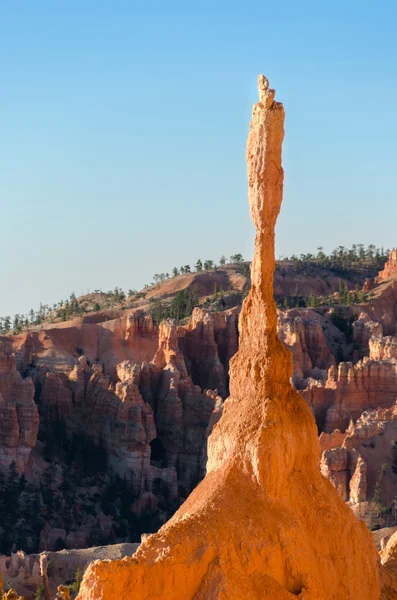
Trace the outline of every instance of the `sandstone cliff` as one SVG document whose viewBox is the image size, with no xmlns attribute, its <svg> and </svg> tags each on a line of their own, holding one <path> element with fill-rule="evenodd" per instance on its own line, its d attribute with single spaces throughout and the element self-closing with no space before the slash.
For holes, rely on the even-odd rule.
<svg viewBox="0 0 397 600">
<path fill-rule="evenodd" d="M 250 209 L 256 229 L 255 253 L 252 268 L 252 289 L 244 304 L 240 320 L 240 349 L 231 362 L 230 393 L 222 417 L 209 439 L 207 475 L 172 519 L 155 534 L 144 541 L 133 558 L 111 563 L 93 563 L 86 573 L 79 596 L 80 600 L 144 599 L 172 597 L 176 600 L 222 598 L 230 600 L 275 598 L 336 599 L 372 600 L 381 597 L 376 550 L 370 534 L 354 517 L 327 480 L 322 477 L 318 468 L 319 446 L 315 422 L 305 402 L 291 387 L 292 363 L 290 355 L 277 338 L 275 305 L 273 299 L 274 229 L 282 198 L 283 174 L 281 166 L 284 114 L 282 105 L 274 101 L 274 91 L 269 89 L 267 81 L 262 75 L 259 79 L 259 102 L 254 107 L 247 148 Z"/>
</svg>

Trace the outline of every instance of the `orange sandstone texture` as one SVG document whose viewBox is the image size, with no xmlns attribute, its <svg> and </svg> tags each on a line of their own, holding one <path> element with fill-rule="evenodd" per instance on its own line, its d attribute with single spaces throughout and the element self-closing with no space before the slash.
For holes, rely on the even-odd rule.
<svg viewBox="0 0 397 600">
<path fill-rule="evenodd" d="M 292 363 L 291 356 L 278 339 L 276 329 L 276 310 L 273 298 L 274 246 L 274 230 L 282 199 L 283 175 L 281 164 L 284 117 L 283 105 L 274 101 L 274 93 L 264 76 L 259 76 L 259 102 L 254 106 L 247 147 L 250 210 L 256 229 L 255 253 L 252 268 L 252 289 L 243 306 L 240 321 L 240 349 L 231 361 L 230 392 L 222 417 L 209 438 L 207 475 L 172 519 L 155 534 L 146 538 L 134 556 L 120 561 L 92 563 L 86 572 L 78 600 L 147 600 L 151 599 L 196 600 L 288 600 L 297 597 L 306 600 L 375 600 L 380 598 L 380 582 L 375 545 L 368 530 L 353 515 L 332 486 L 321 474 L 318 466 L 320 450 L 315 423 L 307 404 L 291 387 Z"/>
<path fill-rule="evenodd" d="M 397 249 L 393 249 L 390 253 L 389 258 L 384 267 L 383 271 L 380 272 L 377 278 L 377 281 L 380 282 L 385 280 L 392 276 L 397 274 Z"/>
<path fill-rule="evenodd" d="M 396 531 L 390 538 L 386 545 L 380 553 L 381 563 L 383 567 L 381 572 L 382 584 L 382 600 L 397 600 L 397 536 Z"/>
</svg>

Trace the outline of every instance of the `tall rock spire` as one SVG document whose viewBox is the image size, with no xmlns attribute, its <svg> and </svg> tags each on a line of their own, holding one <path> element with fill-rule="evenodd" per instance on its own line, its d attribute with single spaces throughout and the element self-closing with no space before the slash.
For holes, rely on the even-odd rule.
<svg viewBox="0 0 397 600">
<path fill-rule="evenodd" d="M 320 452 L 315 422 L 305 402 L 293 389 L 290 383 L 292 368 L 291 357 L 276 336 L 276 310 L 273 298 L 274 246 L 274 230 L 282 199 L 283 179 L 281 152 L 283 137 L 284 111 L 264 77 L 259 76 L 259 102 L 254 106 L 247 147 L 250 210 L 256 229 L 255 251 L 252 269 L 252 289 L 243 306 L 240 322 L 240 349 L 231 362 L 230 386 L 231 395 L 225 403 L 224 413 L 209 439 L 207 475 L 169 522 L 143 542 L 135 555 L 122 561 L 94 563 L 87 569 L 78 600 L 283 600 L 376 600 L 381 598 L 376 550 L 370 533 L 343 502 L 332 485 L 321 476 L 318 465 Z"/>
<path fill-rule="evenodd" d="M 267 352 L 270 357 L 277 357 L 278 377 L 288 383 L 292 370 L 292 359 L 277 338 L 276 306 L 273 297 L 273 279 L 275 264 L 275 253 L 274 246 L 276 221 L 280 210 L 283 192 L 282 146 L 284 135 L 284 109 L 282 104 L 274 101 L 275 91 L 269 88 L 269 84 L 264 75 L 258 77 L 259 103 L 254 105 L 247 143 L 248 196 L 251 215 L 256 229 L 255 248 L 251 271 L 252 286 L 248 300 L 245 302 L 240 322 L 240 347 L 242 351 L 236 359 L 231 375 L 232 379 L 232 395 L 240 393 L 233 387 L 236 380 L 241 382 L 241 368 L 244 362 L 243 357 L 250 354 L 251 359 L 256 356 L 255 349 L 261 354 L 260 365 L 252 363 L 250 369 L 259 369 L 263 373 L 263 353 Z M 266 368 L 266 373 L 271 373 L 270 380 L 266 375 L 266 386 L 275 379 L 274 364 L 270 370 Z M 244 394 L 248 391 L 244 385 Z"/>
</svg>

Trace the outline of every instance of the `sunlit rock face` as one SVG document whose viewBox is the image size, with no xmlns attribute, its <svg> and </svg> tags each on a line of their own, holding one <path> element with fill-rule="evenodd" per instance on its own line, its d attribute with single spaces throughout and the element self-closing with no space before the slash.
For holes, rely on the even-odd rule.
<svg viewBox="0 0 397 600">
<path fill-rule="evenodd" d="M 397 600 L 397 531 L 390 538 L 385 546 L 380 553 L 382 568 L 381 572 L 382 588 L 382 600 Z"/>
<path fill-rule="evenodd" d="M 380 282 L 385 280 L 392 276 L 397 275 L 397 249 L 393 249 L 390 253 L 389 258 L 385 265 L 383 270 L 379 274 L 376 281 Z"/>
<path fill-rule="evenodd" d="M 290 600 L 297 597 L 307 600 L 373 600 L 381 597 L 376 550 L 369 531 L 354 516 L 319 470 L 320 448 L 314 419 L 306 403 L 291 386 L 292 366 L 291 355 L 277 338 L 276 310 L 273 298 L 274 246 L 274 230 L 282 199 L 283 179 L 281 152 L 284 130 L 284 111 L 264 77 L 259 76 L 259 102 L 254 106 L 247 147 L 250 210 L 256 229 L 255 253 L 252 268 L 252 289 L 244 303 L 240 319 L 240 347 L 230 364 L 230 397 L 226 400 L 223 414 L 209 438 L 207 475 L 174 516 L 159 532 L 145 539 L 134 557 L 121 561 L 93 563 L 87 570 L 79 596 L 80 600 L 158 599 L 171 597 L 175 600 L 256 600 Z"/>
</svg>

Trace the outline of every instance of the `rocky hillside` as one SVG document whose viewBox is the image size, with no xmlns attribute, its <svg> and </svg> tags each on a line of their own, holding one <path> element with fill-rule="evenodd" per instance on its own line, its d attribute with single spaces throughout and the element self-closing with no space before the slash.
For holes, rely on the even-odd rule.
<svg viewBox="0 0 397 600">
<path fill-rule="evenodd" d="M 43 304 L 36 310 L 32 309 L 26 313 L 0 317 L 0 334 L 17 334 L 26 331 L 34 331 L 71 321 L 80 322 L 101 322 L 122 316 L 122 311 L 130 312 L 139 308 L 152 315 L 156 323 L 169 317 L 180 321 L 189 317 L 195 306 L 204 306 L 212 310 L 220 310 L 240 304 L 250 289 L 250 263 L 242 261 L 242 255 L 232 255 L 230 259 L 239 261 L 226 263 L 226 258 L 222 257 L 218 266 L 211 260 L 197 261 L 193 272 L 189 264 L 174 270 L 172 277 L 168 273 L 156 274 L 152 285 L 147 285 L 139 292 L 131 289 L 126 292 L 119 288 L 105 292 L 98 290 L 78 297 L 73 293 L 67 298 L 51 305 Z M 338 302 L 338 293 L 341 300 L 356 303 L 363 300 L 379 270 L 383 268 L 389 253 L 372 245 L 365 248 L 361 245 L 353 245 L 351 249 L 340 247 L 327 256 L 320 247 L 316 255 L 311 254 L 296 256 L 276 262 L 274 286 L 275 299 L 280 309 Z"/>
</svg>

